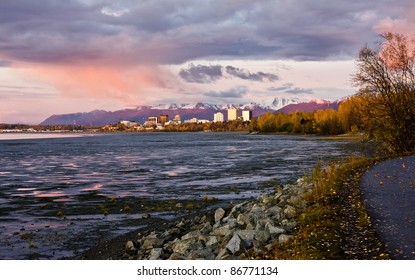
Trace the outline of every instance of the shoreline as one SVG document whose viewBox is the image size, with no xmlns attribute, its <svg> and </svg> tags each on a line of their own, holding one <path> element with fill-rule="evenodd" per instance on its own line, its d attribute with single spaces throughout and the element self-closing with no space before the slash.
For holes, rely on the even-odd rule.
<svg viewBox="0 0 415 280">
<path fill-rule="evenodd" d="M 276 244 L 282 244 L 289 241 L 295 233 L 296 219 L 304 210 L 307 205 L 305 198 L 312 190 L 312 184 L 301 177 L 293 184 L 288 184 L 284 186 L 276 186 L 273 193 L 260 196 L 256 199 L 249 199 L 239 204 L 215 208 L 211 210 L 195 211 L 184 217 L 169 221 L 161 220 L 149 220 L 150 224 L 144 228 L 138 229 L 112 239 L 103 241 L 74 259 L 96 260 L 113 259 L 200 259 L 246 259 L 255 257 L 258 253 L 264 253 Z"/>
</svg>

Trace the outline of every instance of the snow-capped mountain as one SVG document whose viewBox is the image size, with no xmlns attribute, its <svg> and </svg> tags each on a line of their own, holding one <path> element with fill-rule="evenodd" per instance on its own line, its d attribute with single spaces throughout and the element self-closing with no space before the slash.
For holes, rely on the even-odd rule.
<svg viewBox="0 0 415 280">
<path fill-rule="evenodd" d="M 288 105 L 292 104 L 296 104 L 306 102 L 308 101 L 297 99 L 299 98 L 284 98 L 276 97 L 270 102 L 263 104 L 263 106 L 269 109 L 275 110 L 276 111 Z M 271 105 L 266 105 L 269 104 Z"/>
<path fill-rule="evenodd" d="M 221 105 L 201 102 L 195 103 L 189 103 L 179 104 L 175 103 L 171 104 L 160 104 L 153 106 L 143 106 L 147 108 L 150 107 L 151 109 L 164 110 L 187 109 L 204 109 L 223 110 L 235 108 L 240 109 L 253 109 L 259 107 L 266 109 L 274 110 L 278 110 L 290 104 L 296 104 L 301 103 L 307 101 L 294 98 L 285 98 L 277 97 L 273 99 L 266 102 L 258 103 L 253 102 L 244 104 L 223 104 Z M 139 109 L 144 107 L 138 107 Z"/>
<path fill-rule="evenodd" d="M 160 104 L 153 106 L 141 106 L 134 109 L 128 109 L 110 112 L 110 111 L 97 110 L 90 112 L 69 114 L 57 115 L 53 115 L 42 122 L 41 125 L 73 124 L 84 125 L 102 125 L 116 123 L 122 120 L 131 120 L 143 123 L 151 116 L 158 116 L 161 114 L 167 114 L 172 118 L 176 115 L 180 115 L 182 120 L 193 118 L 213 120 L 213 115 L 220 111 L 226 116 L 226 110 L 234 108 L 245 110 L 252 110 L 254 116 L 258 116 L 268 112 L 272 112 L 281 111 L 286 113 L 293 111 L 310 111 L 328 107 L 336 109 L 339 102 L 332 103 L 328 101 L 322 102 L 313 101 L 309 102 L 303 100 L 292 98 L 275 98 L 267 102 L 257 103 L 252 102 L 244 104 L 215 104 L 199 102 L 198 103 L 174 104 Z"/>
</svg>

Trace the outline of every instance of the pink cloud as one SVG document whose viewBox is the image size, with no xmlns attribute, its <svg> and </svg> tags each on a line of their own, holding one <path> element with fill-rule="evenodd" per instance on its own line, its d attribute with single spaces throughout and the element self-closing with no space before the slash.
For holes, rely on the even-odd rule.
<svg viewBox="0 0 415 280">
<path fill-rule="evenodd" d="M 382 20 L 373 27 L 374 31 L 375 31 L 380 34 L 388 32 L 397 33 L 402 34 L 408 36 L 413 36 L 415 33 L 415 16 L 411 15 L 401 18 L 396 18 L 394 19 L 390 17 L 388 17 Z"/>
<path fill-rule="evenodd" d="M 168 71 L 157 66 L 135 67 L 123 67 L 120 65 L 115 66 L 75 64 L 73 65 L 32 65 L 31 72 L 34 77 L 47 82 L 55 87 L 57 91 L 65 96 L 74 97 L 113 99 L 119 100 L 128 105 L 139 105 L 146 104 L 154 100 L 156 96 L 150 94 L 157 89 L 168 87 L 169 80 L 173 76 Z"/>
</svg>

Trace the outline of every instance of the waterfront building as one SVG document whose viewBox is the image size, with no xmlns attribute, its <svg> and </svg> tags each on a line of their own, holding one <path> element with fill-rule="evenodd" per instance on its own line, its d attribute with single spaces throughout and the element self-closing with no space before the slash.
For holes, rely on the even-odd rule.
<svg viewBox="0 0 415 280">
<path fill-rule="evenodd" d="M 162 126 L 166 125 L 164 124 L 169 121 L 168 115 L 162 114 L 161 113 L 158 119 L 158 124 L 159 122 Z"/>
<path fill-rule="evenodd" d="M 146 123 L 144 124 L 147 126 L 151 126 L 155 125 L 157 126 L 158 121 L 158 117 L 148 117 L 148 119 Z"/>
<path fill-rule="evenodd" d="M 245 110 L 243 111 L 242 112 L 242 118 L 244 122 L 249 121 L 251 121 L 252 117 L 252 111 L 250 110 Z"/>
<path fill-rule="evenodd" d="M 240 110 L 236 109 L 229 109 L 227 110 L 228 116 L 228 121 L 230 121 L 237 120 L 238 116 L 238 111 Z"/>
<path fill-rule="evenodd" d="M 188 119 L 190 120 L 185 120 L 184 123 L 198 123 L 198 119 L 194 117 L 195 118 Z"/>
<path fill-rule="evenodd" d="M 139 125 L 137 122 L 133 121 L 129 121 L 123 120 L 124 121 L 120 121 L 120 124 L 124 125 L 126 127 L 135 127 Z"/>
<path fill-rule="evenodd" d="M 181 124 L 181 120 L 180 115 L 175 115 L 175 117 L 171 120 L 167 121 L 164 125 L 166 126 L 167 125 L 177 125 Z"/>
<path fill-rule="evenodd" d="M 216 113 L 214 115 L 214 122 L 224 122 L 224 114 L 220 112 Z"/>
<path fill-rule="evenodd" d="M 210 123 L 211 121 L 204 119 L 198 119 L 197 123 L 201 124 Z"/>
<path fill-rule="evenodd" d="M 175 115 L 174 120 L 173 118 L 173 123 L 178 124 L 182 123 L 181 122 L 181 118 L 180 115 Z"/>
</svg>

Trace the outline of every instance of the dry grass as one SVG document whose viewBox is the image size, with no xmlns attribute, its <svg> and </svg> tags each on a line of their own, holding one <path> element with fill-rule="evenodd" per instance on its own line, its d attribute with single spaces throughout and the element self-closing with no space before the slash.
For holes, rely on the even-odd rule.
<svg viewBox="0 0 415 280">
<path fill-rule="evenodd" d="M 387 258 L 389 256 L 384 251 L 374 231 L 367 230 L 370 226 L 368 216 L 360 197 L 359 186 L 360 179 L 364 171 L 374 163 L 365 158 L 353 158 L 342 164 L 334 163 L 326 167 L 318 163 L 311 176 L 314 187 L 313 192 L 307 198 L 309 205 L 299 218 L 295 236 L 290 242 L 280 245 L 276 245 L 270 250 L 256 258 L 265 259 L 291 259 L 295 260 L 352 259 L 356 258 L 371 259 Z"/>
</svg>

